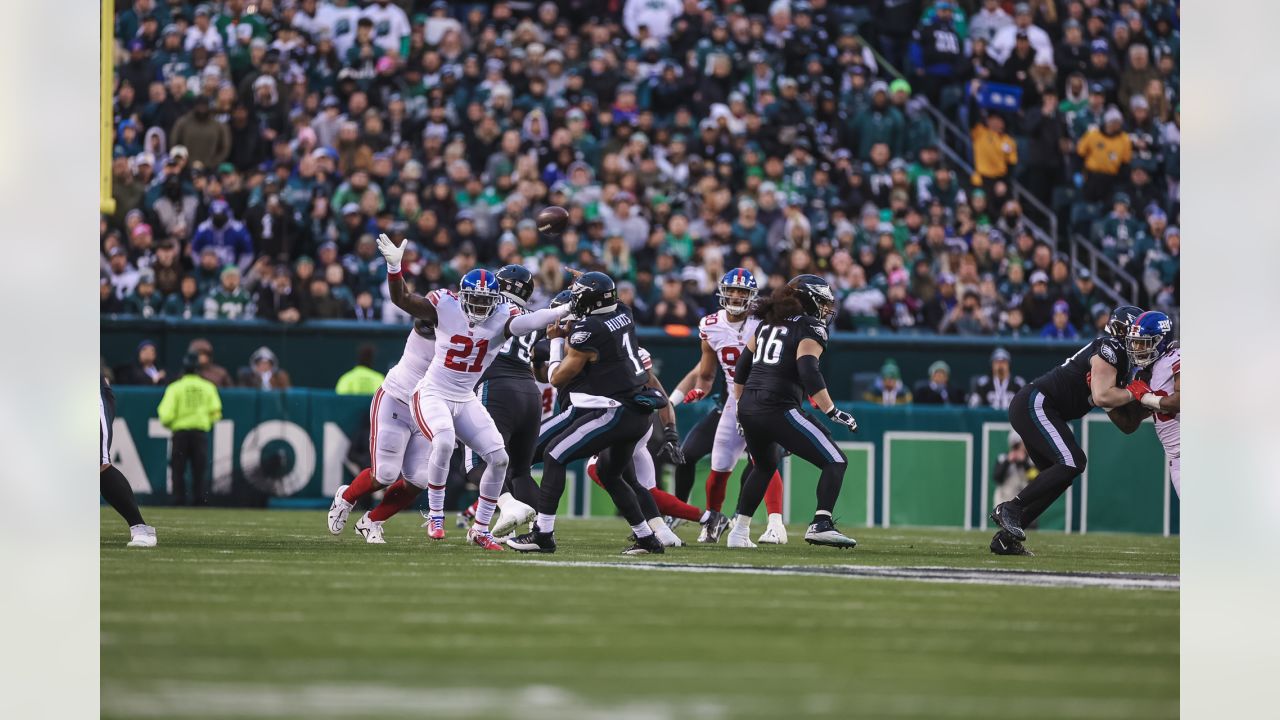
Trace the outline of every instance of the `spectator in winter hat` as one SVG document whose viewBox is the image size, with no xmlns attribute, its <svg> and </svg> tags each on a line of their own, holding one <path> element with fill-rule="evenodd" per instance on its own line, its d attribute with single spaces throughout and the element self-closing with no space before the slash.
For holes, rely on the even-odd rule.
<svg viewBox="0 0 1280 720">
<path fill-rule="evenodd" d="M 1123 132 L 1123 116 L 1119 110 L 1113 107 L 1108 109 L 1104 115 L 1102 128 L 1093 127 L 1077 142 L 1077 152 L 1082 158 L 1085 172 L 1084 199 L 1089 202 L 1098 202 L 1110 197 L 1116 189 L 1122 168 L 1132 160 L 1133 152 L 1132 144 L 1128 134 Z"/>
<path fill-rule="evenodd" d="M 863 401 L 888 406 L 911 404 L 914 400 L 911 391 L 902 384 L 899 366 L 893 359 L 888 359 L 883 364 L 877 377 L 872 386 L 865 390 L 862 397 Z"/>
<path fill-rule="evenodd" d="M 264 346 L 259 348 L 250 356 L 248 366 L 241 368 L 239 372 L 239 385 L 243 387 L 254 388 L 261 390 L 273 390 L 288 389 L 291 385 L 289 374 L 279 366 L 279 362 L 275 354 L 268 348 Z"/>
<path fill-rule="evenodd" d="M 927 379 L 922 381 L 915 386 L 914 399 L 914 404 L 951 405 L 963 405 L 965 401 L 963 392 L 950 384 L 951 368 L 945 361 L 939 360 L 929 366 Z"/>
<path fill-rule="evenodd" d="M 1063 300 L 1057 300 L 1052 307 L 1052 318 L 1050 323 L 1044 327 L 1040 334 L 1043 338 L 1066 340 L 1073 340 L 1079 337 L 1078 331 L 1070 321 L 1070 309 L 1068 303 Z"/>
</svg>

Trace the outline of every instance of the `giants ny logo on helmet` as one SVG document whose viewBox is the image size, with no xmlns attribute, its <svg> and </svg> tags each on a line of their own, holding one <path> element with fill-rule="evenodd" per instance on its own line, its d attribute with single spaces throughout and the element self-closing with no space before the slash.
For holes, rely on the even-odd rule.
<svg viewBox="0 0 1280 720">
<path fill-rule="evenodd" d="M 459 283 L 459 296 L 466 316 L 472 324 L 480 324 L 493 315 L 502 298 L 496 276 L 492 272 L 482 269 L 475 269 L 468 272 Z"/>
<path fill-rule="evenodd" d="M 745 313 L 750 309 L 758 295 L 758 284 L 753 274 L 747 269 L 739 267 L 731 270 L 723 276 L 719 284 L 718 293 L 718 298 L 720 306 L 731 314 L 738 315 Z"/>
</svg>

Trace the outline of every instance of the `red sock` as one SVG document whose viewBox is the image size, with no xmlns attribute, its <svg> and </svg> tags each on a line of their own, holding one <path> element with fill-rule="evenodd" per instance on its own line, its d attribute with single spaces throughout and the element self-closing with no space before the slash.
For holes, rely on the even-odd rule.
<svg viewBox="0 0 1280 720">
<path fill-rule="evenodd" d="M 659 488 L 655 487 L 649 490 L 659 509 L 660 513 L 695 522 L 699 522 L 703 514 L 702 510 L 682 501 L 677 497 Z"/>
<path fill-rule="evenodd" d="M 783 510 L 783 483 L 779 473 L 775 471 L 765 492 L 764 501 L 768 514 L 782 514 Z"/>
<path fill-rule="evenodd" d="M 732 472 L 724 472 L 712 470 L 707 477 L 706 486 L 707 509 L 719 512 L 723 505 L 727 488 L 727 482 Z"/>
<path fill-rule="evenodd" d="M 421 492 L 420 488 L 408 484 L 401 478 L 387 488 L 382 500 L 369 514 L 369 518 L 374 521 L 385 521 L 413 503 Z"/>
<path fill-rule="evenodd" d="M 348 502 L 353 503 L 375 491 L 378 487 L 370 468 L 365 468 L 356 477 L 343 493 L 343 499 Z"/>
</svg>

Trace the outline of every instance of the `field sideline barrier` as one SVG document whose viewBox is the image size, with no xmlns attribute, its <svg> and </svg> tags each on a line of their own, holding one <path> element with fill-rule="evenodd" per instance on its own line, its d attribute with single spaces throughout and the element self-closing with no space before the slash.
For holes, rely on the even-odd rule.
<svg viewBox="0 0 1280 720">
<path fill-rule="evenodd" d="M 850 462 L 835 515 L 844 526 L 931 526 L 987 529 L 993 489 L 989 476 L 998 456 L 1007 449 L 1007 416 L 991 409 L 910 406 L 890 408 L 863 403 L 840 403 L 859 420 L 860 431 L 855 435 L 815 413 L 815 420 L 826 425 Z M 224 416 L 211 433 L 209 476 L 214 504 L 327 506 L 333 492 L 359 469 L 345 459 L 352 442 L 367 443 L 369 398 L 308 389 L 268 392 L 246 389 L 222 390 Z M 1164 455 L 1149 420 L 1132 437 L 1121 434 L 1100 411 L 1072 424 L 1090 460 L 1085 478 L 1042 517 L 1041 528 L 1073 532 L 1108 531 L 1178 534 L 1178 499 L 1169 491 Z M 169 433 L 154 416 L 163 389 L 119 386 L 112 456 L 144 503 L 165 504 L 169 499 Z M 817 471 L 807 463 L 787 458 L 783 464 L 787 520 L 796 524 L 806 521 L 814 511 Z M 608 516 L 615 512 L 606 495 L 573 467 L 561 512 L 579 516 Z M 686 431 L 713 407 L 706 401 L 677 407 L 681 430 Z M 701 461 L 690 503 L 702 505 L 709 460 Z M 725 507 L 730 512 L 737 500 L 738 473 L 729 483 Z"/>
</svg>

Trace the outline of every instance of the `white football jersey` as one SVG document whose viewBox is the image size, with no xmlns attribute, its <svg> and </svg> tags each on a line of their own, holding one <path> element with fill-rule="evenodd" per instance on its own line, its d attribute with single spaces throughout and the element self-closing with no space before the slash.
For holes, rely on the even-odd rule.
<svg viewBox="0 0 1280 720">
<path fill-rule="evenodd" d="M 328 2 L 320 2 L 317 7 L 314 23 L 327 29 L 334 46 L 340 58 L 345 58 L 347 51 L 353 46 L 356 35 L 356 28 L 360 15 L 360 8 L 354 4 L 349 4 L 345 7 L 339 7 Z"/>
<path fill-rule="evenodd" d="M 759 324 L 760 320 L 750 315 L 743 321 L 734 324 L 729 321 L 727 311 L 722 309 L 715 313 L 704 317 L 699 323 L 699 332 L 701 339 L 706 341 L 715 353 L 721 365 L 727 385 L 732 386 L 736 363 L 745 350 L 748 338 L 754 334 Z"/>
<path fill-rule="evenodd" d="M 510 319 L 519 315 L 519 309 L 510 303 L 500 302 L 491 316 L 480 325 L 472 325 L 465 314 L 460 298 L 452 290 L 435 290 L 426 297 L 436 308 L 438 316 L 436 327 L 435 355 L 416 390 L 422 390 L 424 394 L 459 401 L 476 398 L 474 388 L 485 370 L 497 356 L 502 345 L 506 341 L 505 330 Z"/>
<path fill-rule="evenodd" d="M 373 42 L 385 51 L 399 53 L 401 49 L 401 38 L 410 35 L 412 30 L 408 17 L 403 9 L 392 3 L 382 6 L 372 2 L 364 8 L 361 15 L 370 19 L 373 23 Z"/>
<path fill-rule="evenodd" d="M 435 341 L 422 336 L 416 329 L 411 328 L 401 358 L 387 373 L 382 384 L 384 391 L 396 399 L 407 404 L 409 403 L 414 389 L 425 373 L 435 354 Z"/>
<path fill-rule="evenodd" d="M 1165 396 L 1173 394 L 1175 387 L 1175 377 L 1180 373 L 1180 350 L 1176 347 L 1155 362 L 1152 368 L 1150 387 L 1155 394 Z M 1168 454 L 1177 455 L 1180 450 L 1180 432 L 1178 416 L 1156 413 L 1154 419 L 1156 432 Z"/>
</svg>

